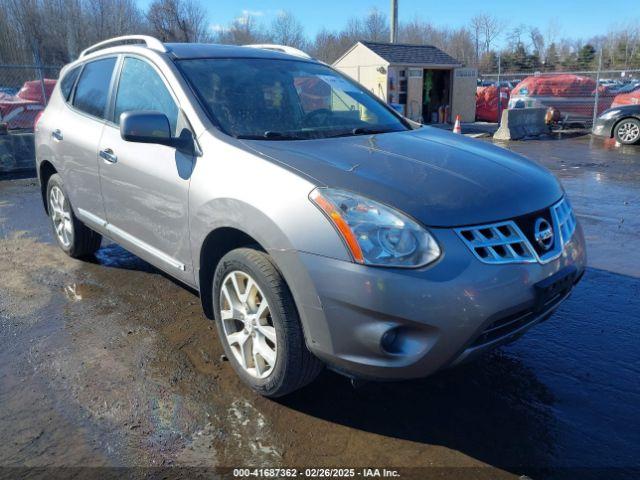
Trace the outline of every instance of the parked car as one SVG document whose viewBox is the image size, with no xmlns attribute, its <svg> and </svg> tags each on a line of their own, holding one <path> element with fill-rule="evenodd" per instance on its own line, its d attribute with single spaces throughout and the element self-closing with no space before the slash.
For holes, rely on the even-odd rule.
<svg viewBox="0 0 640 480">
<path fill-rule="evenodd" d="M 611 106 L 613 108 L 625 105 L 640 105 L 640 84 L 636 88 L 629 90 L 621 91 L 615 96 Z"/>
<path fill-rule="evenodd" d="M 617 95 L 620 94 L 630 93 L 631 92 L 640 89 L 640 81 L 631 81 L 629 82 L 624 84 L 619 86 L 620 87 L 610 90 Z"/>
<path fill-rule="evenodd" d="M 546 108 L 553 107 L 559 112 L 565 122 L 590 123 L 592 119 L 595 101 L 596 81 L 589 77 L 570 74 L 548 75 L 544 75 L 526 77 L 512 90 L 508 108 L 531 107 L 542 107 Z M 611 106 L 613 95 L 605 86 L 599 86 L 598 112 L 602 112 Z"/>
<path fill-rule="evenodd" d="M 1 99 L 3 95 L 13 96 L 17 93 L 19 89 L 14 87 L 0 87 L 0 97 Z"/>
<path fill-rule="evenodd" d="M 593 135 L 602 136 L 609 138 L 615 138 L 619 143 L 628 145 L 640 143 L 640 105 L 621 105 L 605 111 L 598 117 L 593 128 Z"/>
<path fill-rule="evenodd" d="M 410 123 L 362 86 L 317 60 L 271 50 L 205 44 L 164 44 L 150 37 L 136 36 L 103 42 L 83 52 L 80 58 L 63 69 L 60 82 L 36 127 L 37 168 L 44 203 L 59 247 L 74 259 L 94 254 L 105 235 L 199 293 L 205 314 L 215 321 L 220 341 L 233 368 L 247 385 L 264 396 L 281 396 L 311 382 L 324 365 L 352 378 L 395 379 L 422 377 L 465 361 L 512 340 L 550 316 L 584 274 L 586 258 L 584 237 L 564 190 L 551 173 L 526 158 L 484 142 Z"/>
<path fill-rule="evenodd" d="M 14 94 L 0 92 L 0 123 L 5 123 L 9 129 L 32 129 L 34 125 L 37 115 L 43 110 L 47 100 L 51 95 L 56 83 L 55 79 L 44 79 L 42 83 L 38 80 L 25 82 L 23 86 Z"/>
</svg>

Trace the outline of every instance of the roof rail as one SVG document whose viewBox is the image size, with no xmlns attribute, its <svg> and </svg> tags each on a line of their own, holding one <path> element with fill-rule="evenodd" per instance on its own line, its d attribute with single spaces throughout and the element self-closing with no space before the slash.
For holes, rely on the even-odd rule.
<svg viewBox="0 0 640 480">
<path fill-rule="evenodd" d="M 94 44 L 81 52 L 79 58 L 81 58 L 100 49 L 106 48 L 112 44 L 116 44 L 121 43 L 125 44 L 134 41 L 138 41 L 138 43 L 144 43 L 146 47 L 164 53 L 168 51 L 164 44 L 154 37 L 143 35 L 128 35 L 113 38 Z"/>
<path fill-rule="evenodd" d="M 274 44 L 251 44 L 242 46 L 246 47 L 255 48 L 276 51 L 295 56 L 307 59 L 312 59 L 312 57 L 303 51 L 290 46 Z"/>
</svg>

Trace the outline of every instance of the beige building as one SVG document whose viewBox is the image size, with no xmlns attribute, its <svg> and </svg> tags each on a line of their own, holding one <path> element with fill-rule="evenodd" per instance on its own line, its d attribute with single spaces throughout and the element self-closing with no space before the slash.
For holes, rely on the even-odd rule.
<svg viewBox="0 0 640 480">
<path fill-rule="evenodd" d="M 451 119 L 455 119 L 455 115 L 460 115 L 463 122 L 471 122 L 475 120 L 477 69 L 464 68 L 459 61 L 434 46 L 360 41 L 354 45 L 333 64 L 334 68 L 350 76 L 412 120 L 427 123 L 440 123 L 443 119 L 445 110 Z"/>
</svg>

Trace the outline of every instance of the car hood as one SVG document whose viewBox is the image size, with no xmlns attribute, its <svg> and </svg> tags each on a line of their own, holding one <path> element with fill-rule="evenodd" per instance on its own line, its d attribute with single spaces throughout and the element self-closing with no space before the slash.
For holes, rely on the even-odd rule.
<svg viewBox="0 0 640 480">
<path fill-rule="evenodd" d="M 446 227 L 478 224 L 507 219 L 542 209 L 549 206 L 561 198 L 563 191 L 555 177 L 546 169 L 521 156 L 490 144 L 431 127 L 425 127 L 416 130 L 372 135 L 296 141 L 244 141 L 245 145 L 272 161 L 312 178 L 318 185 L 350 190 L 397 208 L 429 226 Z"/>
<path fill-rule="evenodd" d="M 600 114 L 600 117 L 606 113 L 612 111 L 620 112 L 621 115 L 631 115 L 636 117 L 640 117 L 640 104 L 628 104 L 630 105 L 622 104 L 618 104 L 617 106 L 613 106 L 610 108 L 604 111 Z"/>
</svg>

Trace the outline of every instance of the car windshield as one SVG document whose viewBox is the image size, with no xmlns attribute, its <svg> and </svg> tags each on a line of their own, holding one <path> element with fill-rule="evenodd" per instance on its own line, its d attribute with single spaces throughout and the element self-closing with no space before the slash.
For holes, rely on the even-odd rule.
<svg viewBox="0 0 640 480">
<path fill-rule="evenodd" d="M 199 59 L 183 60 L 179 62 L 180 69 L 207 109 L 209 114 L 225 132 L 235 137 L 248 139 L 293 140 L 392 132 L 409 129 L 403 122 L 366 89 L 324 65 L 305 61 L 243 58 L 225 59 Z"/>
</svg>

